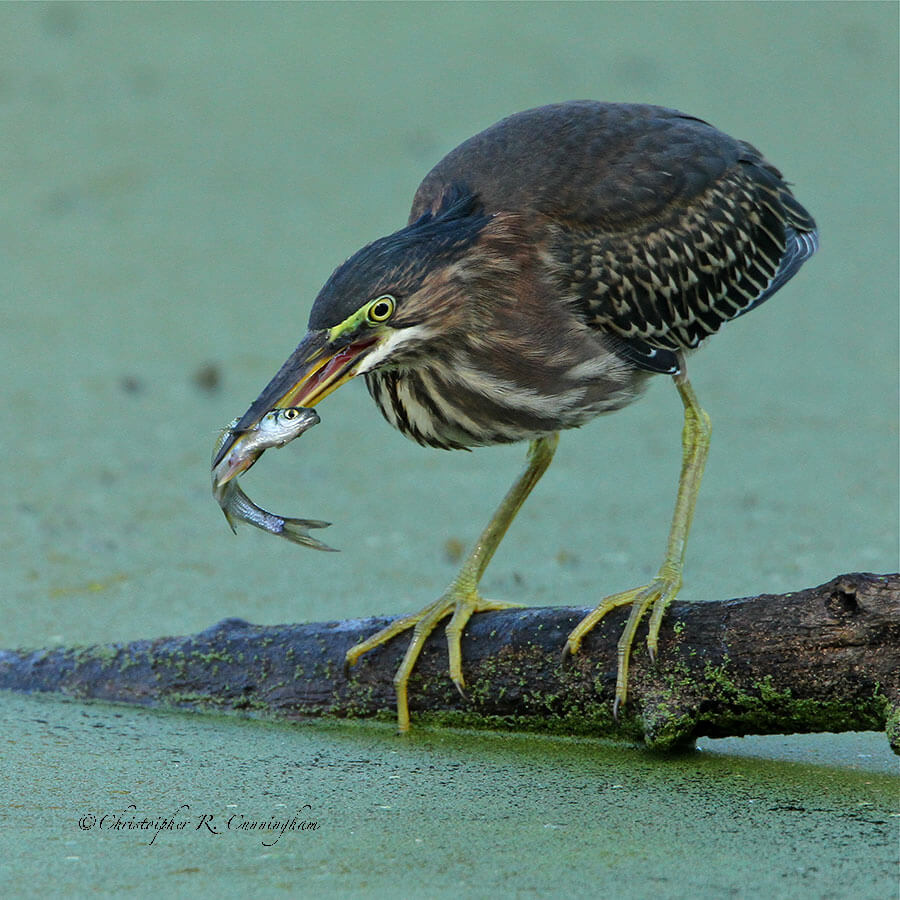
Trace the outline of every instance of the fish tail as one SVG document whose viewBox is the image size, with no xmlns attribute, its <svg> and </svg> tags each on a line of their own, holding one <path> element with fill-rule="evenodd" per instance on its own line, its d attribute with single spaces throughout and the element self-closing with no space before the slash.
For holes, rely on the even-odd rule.
<svg viewBox="0 0 900 900">
<path fill-rule="evenodd" d="M 308 529 L 326 528 L 332 523 L 316 520 L 285 518 L 280 535 L 295 543 L 314 549 L 330 552 L 338 552 L 336 549 L 314 538 L 308 534 Z"/>
</svg>

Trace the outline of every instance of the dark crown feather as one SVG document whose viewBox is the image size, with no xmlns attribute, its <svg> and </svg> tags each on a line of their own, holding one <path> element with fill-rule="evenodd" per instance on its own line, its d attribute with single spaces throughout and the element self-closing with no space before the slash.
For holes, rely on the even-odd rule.
<svg viewBox="0 0 900 900">
<path fill-rule="evenodd" d="M 382 293 L 392 293 L 399 301 L 420 286 L 425 276 L 437 266 L 444 265 L 462 256 L 477 239 L 480 232 L 490 220 L 477 197 L 461 185 L 454 185 L 444 192 L 436 209 L 426 212 L 415 221 L 394 233 L 368 244 L 335 269 L 317 297 L 310 314 L 309 329 L 330 328 L 350 316 L 366 302 Z"/>
</svg>

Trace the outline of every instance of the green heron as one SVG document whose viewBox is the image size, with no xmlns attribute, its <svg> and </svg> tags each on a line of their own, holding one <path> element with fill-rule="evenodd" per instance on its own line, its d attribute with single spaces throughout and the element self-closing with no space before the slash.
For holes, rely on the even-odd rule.
<svg viewBox="0 0 900 900">
<path fill-rule="evenodd" d="M 569 635 L 564 650 L 575 654 L 586 634 L 613 608 L 630 605 L 630 614 L 619 643 L 615 711 L 626 699 L 630 653 L 640 621 L 650 611 L 647 644 L 652 659 L 663 614 L 681 586 L 685 548 L 709 444 L 710 424 L 686 376 L 685 356 L 725 323 L 759 306 L 785 284 L 817 249 L 816 225 L 776 169 L 750 144 L 731 138 L 700 119 L 657 106 L 579 101 L 541 107 L 510 116 L 459 145 L 429 172 L 416 192 L 407 226 L 364 247 L 335 270 L 313 303 L 306 336 L 237 424 L 219 459 L 272 408 L 315 405 L 352 377 L 364 374 L 369 392 L 388 422 L 421 445 L 452 449 L 529 440 L 528 461 L 445 593 L 423 610 L 395 621 L 347 653 L 347 664 L 411 627 L 412 638 L 395 679 L 400 731 L 409 729 L 407 682 L 428 636 L 446 616 L 450 677 L 462 692 L 461 633 L 473 613 L 517 605 L 481 598 L 477 585 L 515 515 L 552 460 L 560 432 L 631 403 L 652 374 L 672 375 L 684 408 L 683 457 L 675 509 L 663 565 L 650 584 L 605 598 Z"/>
</svg>

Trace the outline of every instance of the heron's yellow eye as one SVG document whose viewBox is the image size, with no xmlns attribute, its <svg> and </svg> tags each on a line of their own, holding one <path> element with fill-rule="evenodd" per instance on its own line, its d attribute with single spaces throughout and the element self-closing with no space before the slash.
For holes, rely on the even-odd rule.
<svg viewBox="0 0 900 900">
<path fill-rule="evenodd" d="M 395 309 L 395 298 L 390 295 L 382 295 L 373 301 L 369 307 L 367 313 L 367 319 L 369 323 L 373 325 L 382 323 L 386 321 L 392 316 Z"/>
</svg>

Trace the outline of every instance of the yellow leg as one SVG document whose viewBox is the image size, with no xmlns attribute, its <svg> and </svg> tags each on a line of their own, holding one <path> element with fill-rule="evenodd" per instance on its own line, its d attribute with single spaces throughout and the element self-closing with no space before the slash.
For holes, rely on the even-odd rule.
<svg viewBox="0 0 900 900">
<path fill-rule="evenodd" d="M 394 678 L 397 700 L 398 728 L 402 733 L 409 730 L 407 690 L 408 680 L 428 637 L 441 620 L 452 613 L 452 617 L 446 628 L 448 647 L 450 677 L 460 691 L 464 688 L 460 642 L 462 632 L 473 613 L 514 607 L 520 604 L 486 600 L 480 597 L 477 588 L 482 575 L 518 511 L 551 462 L 558 442 L 558 434 L 531 441 L 526 467 L 509 491 L 479 538 L 454 581 L 441 597 L 418 613 L 401 618 L 350 650 L 346 656 L 347 665 L 352 666 L 365 653 L 412 627 L 413 635 L 403 660 Z"/>
<path fill-rule="evenodd" d="M 656 577 L 647 585 L 607 597 L 570 632 L 563 653 L 576 653 L 585 637 L 609 611 L 620 606 L 631 605 L 630 614 L 618 644 L 617 653 L 618 665 L 614 712 L 626 701 L 628 673 L 631 650 L 638 626 L 646 611 L 652 607 L 648 628 L 647 644 L 651 659 L 655 658 L 661 621 L 665 611 L 680 589 L 686 545 L 709 447 L 711 428 L 710 419 L 701 407 L 687 378 L 684 374 L 675 376 L 675 382 L 684 406 L 684 424 L 682 436 L 683 456 L 677 499 L 668 541 L 665 559 Z"/>
</svg>

